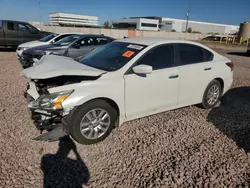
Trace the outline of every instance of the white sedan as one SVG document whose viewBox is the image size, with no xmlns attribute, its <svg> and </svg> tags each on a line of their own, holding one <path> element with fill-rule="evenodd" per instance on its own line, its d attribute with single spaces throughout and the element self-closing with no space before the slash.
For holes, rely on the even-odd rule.
<svg viewBox="0 0 250 188">
<path fill-rule="evenodd" d="M 196 104 L 200 104 L 204 108 L 211 108 L 215 106 L 219 100 L 230 88 L 233 81 L 233 63 L 227 58 L 215 52 L 202 44 L 187 41 L 173 40 L 162 38 L 143 38 L 129 38 L 112 42 L 96 50 L 77 62 L 66 57 L 51 56 L 44 56 L 37 66 L 26 69 L 21 73 L 25 76 L 32 79 L 27 92 L 31 97 L 33 101 L 29 103 L 29 107 L 36 116 L 34 120 L 38 122 L 37 128 L 51 130 L 60 119 L 65 134 L 69 134 L 78 142 L 84 144 L 92 144 L 100 141 L 107 137 L 114 127 L 128 121 L 173 109 Z M 46 139 L 45 135 L 42 139 Z"/>
</svg>

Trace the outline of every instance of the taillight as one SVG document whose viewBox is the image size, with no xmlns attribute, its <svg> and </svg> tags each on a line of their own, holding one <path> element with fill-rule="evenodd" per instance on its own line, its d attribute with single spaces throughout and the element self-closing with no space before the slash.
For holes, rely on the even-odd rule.
<svg viewBox="0 0 250 188">
<path fill-rule="evenodd" d="M 232 62 L 229 62 L 225 64 L 232 70 L 230 71 L 233 71 L 234 65 Z"/>
</svg>

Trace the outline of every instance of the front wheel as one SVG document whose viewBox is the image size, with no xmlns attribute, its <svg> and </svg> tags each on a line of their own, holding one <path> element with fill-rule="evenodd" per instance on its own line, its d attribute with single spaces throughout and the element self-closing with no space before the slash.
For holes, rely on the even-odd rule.
<svg viewBox="0 0 250 188">
<path fill-rule="evenodd" d="M 207 87 L 204 93 L 203 98 L 201 105 L 201 107 L 205 108 L 206 109 L 213 108 L 218 102 L 222 94 L 222 88 L 220 82 L 216 80 L 214 80 L 210 82 Z"/>
<path fill-rule="evenodd" d="M 85 145 L 93 144 L 99 142 L 103 140 L 110 134 L 112 130 L 115 126 L 117 122 L 117 111 L 110 104 L 103 100 L 95 100 L 86 103 L 79 107 L 78 107 L 74 113 L 71 118 L 70 127 L 70 133 L 73 138 L 78 142 L 82 144 L 87 144 Z"/>
</svg>

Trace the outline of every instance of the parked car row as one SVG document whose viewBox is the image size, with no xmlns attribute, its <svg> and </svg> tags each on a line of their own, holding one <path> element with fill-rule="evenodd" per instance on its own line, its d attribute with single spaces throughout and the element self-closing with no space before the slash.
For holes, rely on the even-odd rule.
<svg viewBox="0 0 250 188">
<path fill-rule="evenodd" d="M 45 45 L 40 45 L 24 50 L 20 58 L 20 61 L 23 67 L 23 68 L 27 68 L 31 66 L 36 62 L 41 59 L 42 56 L 45 55 L 51 54 L 65 56 L 73 58 L 78 58 L 79 56 L 83 56 L 90 52 L 91 51 L 96 49 L 114 40 L 113 38 L 102 35 L 77 34 L 66 34 L 65 37 L 58 41 Z M 55 38 L 54 41 L 56 40 Z"/>
<path fill-rule="evenodd" d="M 29 101 L 28 105 L 37 128 L 41 131 L 45 130 L 49 131 L 36 138 L 38 140 L 56 140 L 66 135 L 70 135 L 78 142 L 84 144 L 94 144 L 106 138 L 114 128 L 125 122 L 157 113 L 190 105 L 198 104 L 204 108 L 213 108 L 219 100 L 230 88 L 233 80 L 233 63 L 227 58 L 220 55 L 204 45 L 193 42 L 156 38 L 136 37 L 117 40 L 101 35 L 79 35 L 71 35 L 49 45 L 31 48 L 24 51 L 21 56 L 30 56 L 38 59 L 34 65 L 23 70 L 21 74 L 30 80 L 25 95 Z M 75 59 L 78 55 L 82 55 Z"/>
</svg>

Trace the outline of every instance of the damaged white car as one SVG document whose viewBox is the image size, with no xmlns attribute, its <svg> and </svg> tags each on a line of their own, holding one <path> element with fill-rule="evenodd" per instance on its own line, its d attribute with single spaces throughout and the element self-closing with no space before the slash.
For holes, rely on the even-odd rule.
<svg viewBox="0 0 250 188">
<path fill-rule="evenodd" d="M 218 54 L 212 50 L 200 44 L 186 41 L 169 40 L 162 38 L 130 38 L 116 41 L 115 41 L 96 50 L 85 57 L 78 62 L 66 57 L 60 57 L 51 55 L 45 56 L 33 67 L 24 70 L 21 74 L 32 80 L 28 85 L 26 96 L 32 101 L 28 105 L 32 113 L 32 116 L 38 129 L 49 131 L 36 138 L 42 140 L 55 140 L 66 135 L 70 135 L 78 142 L 84 144 L 92 144 L 100 141 L 107 137 L 114 127 L 127 121 L 161 112 L 194 104 L 200 104 L 205 108 L 211 108 L 215 106 L 224 93 L 228 91 L 233 81 L 233 63 L 228 59 Z"/>
</svg>

